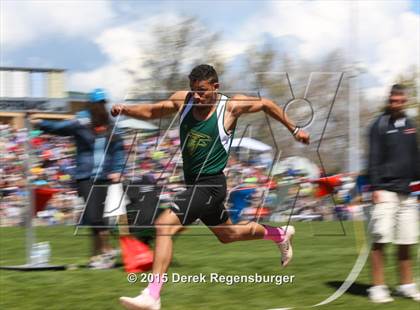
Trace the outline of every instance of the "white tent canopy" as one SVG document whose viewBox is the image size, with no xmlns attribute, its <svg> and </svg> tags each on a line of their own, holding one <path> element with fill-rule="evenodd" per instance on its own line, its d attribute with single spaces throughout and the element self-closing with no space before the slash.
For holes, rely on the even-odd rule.
<svg viewBox="0 0 420 310">
<path fill-rule="evenodd" d="M 233 139 L 231 147 L 240 147 L 256 151 L 263 152 L 267 152 L 272 150 L 272 147 L 262 142 L 248 137 L 243 137 L 245 138 L 237 138 Z"/>
<path fill-rule="evenodd" d="M 142 120 L 132 119 L 124 119 L 126 120 L 119 121 L 117 125 L 117 127 L 122 128 L 126 128 L 142 130 L 158 130 L 158 127 L 153 124 Z"/>
<path fill-rule="evenodd" d="M 320 172 L 318 166 L 310 160 L 304 157 L 293 156 L 285 159 L 274 165 L 272 172 L 273 175 L 281 174 L 285 172 L 289 169 L 301 171 L 306 177 L 311 178 L 319 178 Z"/>
</svg>

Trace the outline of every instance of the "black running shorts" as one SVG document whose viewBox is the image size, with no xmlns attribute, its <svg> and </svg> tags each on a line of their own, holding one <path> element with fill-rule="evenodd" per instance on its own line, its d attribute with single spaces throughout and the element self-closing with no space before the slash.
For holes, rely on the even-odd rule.
<svg viewBox="0 0 420 310">
<path fill-rule="evenodd" d="M 183 225 L 187 225 L 199 219 L 207 226 L 215 226 L 226 222 L 229 218 L 228 213 L 224 206 L 224 202 L 226 197 L 226 192 L 227 188 L 225 175 L 222 173 L 215 175 L 208 175 L 200 176 L 197 181 L 193 178 L 187 178 L 186 183 L 187 189 L 175 196 L 171 205 L 171 209 L 178 217 Z"/>
</svg>

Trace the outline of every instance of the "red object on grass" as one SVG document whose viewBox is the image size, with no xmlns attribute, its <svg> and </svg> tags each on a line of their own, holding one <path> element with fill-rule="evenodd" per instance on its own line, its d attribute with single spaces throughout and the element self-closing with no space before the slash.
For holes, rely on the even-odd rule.
<svg viewBox="0 0 420 310">
<path fill-rule="evenodd" d="M 39 211 L 43 211 L 45 208 L 48 202 L 52 197 L 54 194 L 60 192 L 60 190 L 59 189 L 51 188 L 45 188 L 39 187 L 41 188 L 37 188 L 34 190 L 35 194 L 35 208 L 33 216 L 35 216 Z"/>
<path fill-rule="evenodd" d="M 134 273 L 147 271 L 151 269 L 153 264 L 153 251 L 144 243 L 131 236 L 120 236 L 120 246 L 123 264 L 126 272 L 129 273 L 134 272 Z"/>
</svg>

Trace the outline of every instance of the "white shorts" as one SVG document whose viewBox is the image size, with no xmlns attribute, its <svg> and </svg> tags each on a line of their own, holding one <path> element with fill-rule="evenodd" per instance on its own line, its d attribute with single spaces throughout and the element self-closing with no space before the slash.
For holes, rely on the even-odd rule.
<svg viewBox="0 0 420 310">
<path fill-rule="evenodd" d="M 418 242 L 419 230 L 418 205 L 416 197 L 409 197 L 405 195 L 398 194 L 390 191 L 380 190 L 378 193 L 378 203 L 372 206 L 369 228 L 373 243 L 391 243 L 402 245 L 416 244 Z"/>
</svg>

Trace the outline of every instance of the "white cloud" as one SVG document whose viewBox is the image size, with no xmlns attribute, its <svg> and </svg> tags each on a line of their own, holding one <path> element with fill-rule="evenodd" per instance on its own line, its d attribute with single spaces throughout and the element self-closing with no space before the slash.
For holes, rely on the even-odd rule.
<svg viewBox="0 0 420 310">
<path fill-rule="evenodd" d="M 117 26 L 108 27 L 99 34 L 94 41 L 102 52 L 107 56 L 108 60 L 104 66 L 90 71 L 80 72 L 70 72 L 69 85 L 72 90 L 88 91 L 93 88 L 98 87 L 103 87 L 109 90 L 112 97 L 117 100 L 123 99 L 132 85 L 132 76 L 127 72 L 130 70 L 139 70 L 143 62 L 147 61 L 149 48 L 153 44 L 154 38 L 153 29 L 164 21 L 164 25 L 169 25 L 176 24 L 182 21 L 186 17 L 178 14 L 166 12 L 145 18 L 140 18 L 136 21 L 127 23 Z M 228 61 L 244 52 L 251 44 L 250 42 L 234 40 L 221 40 L 217 45 L 216 49 L 225 60 Z M 198 58 L 194 50 L 187 51 L 187 55 L 192 59 Z M 140 76 L 145 78 L 149 76 L 149 72 L 145 71 L 140 71 Z M 204 25 L 200 24 L 199 27 L 203 27 L 202 31 L 205 31 Z"/>
<path fill-rule="evenodd" d="M 114 16 L 110 1 L 84 1 L 75 0 L 71 1 L 0 1 L 0 43 L 4 49 L 13 49 L 20 48 L 36 40 L 42 39 L 50 35 L 75 36 L 93 37 L 105 26 L 111 23 Z"/>
<path fill-rule="evenodd" d="M 347 30 L 347 24 L 343 21 L 347 20 L 348 12 L 347 7 L 335 1 L 279 1 L 277 2 L 271 2 L 266 9 L 256 14 L 253 18 L 248 21 L 240 31 L 240 37 L 244 36 L 251 40 L 256 40 L 263 33 L 268 33 L 275 37 L 290 36 L 296 37 L 301 43 L 295 46 L 293 50 L 287 51 L 290 54 L 305 58 L 316 58 L 323 55 L 338 45 L 343 45 L 345 34 Z"/>
<path fill-rule="evenodd" d="M 243 41 L 221 40 L 218 44 L 217 49 L 221 56 L 227 61 L 231 60 L 237 56 L 241 55 L 242 54 L 252 45 L 251 42 L 245 41 L 244 41 Z"/>
<path fill-rule="evenodd" d="M 410 11 L 410 1 L 360 1 L 357 5 L 352 1 L 272 1 L 256 7 L 254 16 L 245 20 L 235 17 L 229 32 L 231 36 L 222 37 L 218 50 L 226 60 L 230 60 L 243 53 L 252 45 L 259 45 L 267 33 L 281 40 L 288 37 L 289 42 L 296 42 L 293 46 L 286 42 L 286 53 L 292 57 L 315 60 L 338 48 L 346 52 L 358 50 L 358 58 L 376 83 L 365 93 L 377 96 L 382 91 L 387 91 L 389 85 L 397 75 L 406 71 L 408 67 L 419 62 L 420 16 Z M 27 44 L 51 35 L 58 35 L 90 38 L 107 57 L 107 61 L 103 66 L 90 71 L 69 72 L 69 88 L 73 90 L 87 90 L 100 86 L 108 88 L 114 98 L 122 99 L 131 83 L 131 78 L 127 70 L 140 67 L 142 62 L 148 57 L 146 48 L 153 40 L 152 27 L 158 23 L 171 24 L 178 22 L 185 16 L 176 11 L 158 14 L 145 18 L 141 15 L 148 12 L 138 12 L 138 18 L 129 21 L 115 18 L 117 14 L 113 9 L 109 1 L 1 1 L 0 43 L 7 48 L 22 48 Z M 357 27 L 350 27 L 350 7 L 357 12 Z M 358 40 L 352 43 L 351 30 L 357 30 Z M 148 72 L 142 72 L 146 77 Z"/>
<path fill-rule="evenodd" d="M 90 71 L 69 72 L 69 87 L 73 90 L 88 91 L 97 87 L 102 87 L 108 90 L 112 98 L 116 100 L 122 100 L 126 95 L 132 84 L 132 77 L 128 71 L 138 71 L 142 63 L 148 58 L 147 51 L 147 47 L 151 45 L 153 41 L 153 35 L 152 30 L 157 24 L 163 20 L 169 23 L 175 23 L 181 19 L 181 17 L 173 14 L 165 14 L 155 15 L 138 21 L 127 23 L 119 26 L 109 27 L 101 32 L 94 41 L 102 52 L 107 56 L 108 60 L 104 66 Z M 142 70 L 138 76 L 144 77 L 148 77 L 148 72 Z"/>
<path fill-rule="evenodd" d="M 268 7 L 259 12 L 245 24 L 238 35 L 241 40 L 244 36 L 253 41 L 263 33 L 268 33 L 275 37 L 290 36 L 297 38 L 295 48 L 285 52 L 291 55 L 296 55 L 305 59 L 315 60 L 333 50 L 339 48 L 346 52 L 348 59 L 352 59 L 363 63 L 375 80 L 377 84 L 371 91 L 367 90 L 367 94 L 378 94 L 379 90 L 386 91 L 396 76 L 407 71 L 414 64 L 419 65 L 420 16 L 410 11 L 410 1 L 361 1 L 357 2 L 341 1 L 281 1 L 271 2 Z M 357 40 L 354 40 L 353 34 L 357 34 Z"/>
<path fill-rule="evenodd" d="M 80 72 L 70 73 L 69 78 L 69 89 L 74 90 L 88 92 L 95 88 L 101 87 L 106 89 L 110 94 L 112 98 L 116 98 L 120 99 L 124 97 L 126 88 L 126 83 L 130 78 L 129 74 L 125 70 L 125 66 L 113 63 L 111 63 L 104 66 L 94 70 L 86 72 Z"/>
<path fill-rule="evenodd" d="M 123 98 L 127 89 L 131 83 L 131 77 L 127 70 L 133 70 L 139 66 L 139 59 L 141 52 L 139 41 L 144 40 L 146 36 L 143 32 L 135 30 L 130 26 L 122 26 L 113 28 L 109 28 L 101 33 L 95 40 L 95 41 L 102 53 L 106 55 L 108 59 L 106 63 L 102 66 L 93 70 L 85 71 L 77 71 L 69 72 L 69 86 L 71 90 L 88 91 L 97 87 L 102 87 L 108 90 L 113 98 Z"/>
</svg>

